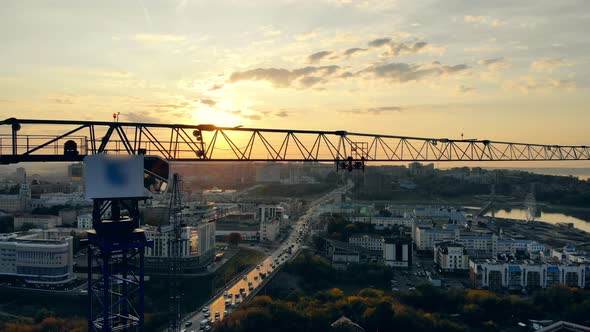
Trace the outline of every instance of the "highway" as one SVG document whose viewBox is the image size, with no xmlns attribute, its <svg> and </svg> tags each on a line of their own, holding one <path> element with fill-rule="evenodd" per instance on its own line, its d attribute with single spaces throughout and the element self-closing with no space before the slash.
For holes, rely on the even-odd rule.
<svg viewBox="0 0 590 332">
<path fill-rule="evenodd" d="M 224 291 L 217 294 L 199 310 L 189 315 L 183 319 L 182 324 L 181 331 L 185 332 L 200 331 L 209 331 L 211 323 L 221 320 L 237 308 L 242 303 L 251 299 L 250 294 L 256 293 L 265 279 L 269 279 L 273 277 L 273 272 L 276 268 L 285 263 L 295 255 L 302 245 L 303 239 L 309 230 L 309 221 L 319 214 L 318 207 L 349 189 L 353 185 L 350 183 L 326 194 L 309 204 L 308 209 L 304 215 L 302 215 L 294 225 L 289 236 L 280 247 L 266 257 L 254 267 L 232 280 L 224 289 Z"/>
</svg>

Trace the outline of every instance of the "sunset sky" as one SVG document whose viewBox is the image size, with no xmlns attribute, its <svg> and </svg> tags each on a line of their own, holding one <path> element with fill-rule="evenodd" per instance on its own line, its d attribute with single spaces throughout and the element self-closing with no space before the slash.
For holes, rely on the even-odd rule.
<svg viewBox="0 0 590 332">
<path fill-rule="evenodd" d="M 432 137 L 473 138 L 560 144 L 589 144 L 590 102 L 590 0 L 483 1 L 465 0 L 425 1 L 336 0 L 292 1 L 162 1 L 140 0 L 118 1 L 4 1 L 0 13 L 0 117 L 110 120 L 112 112 L 121 112 L 121 121 L 134 121 L 229 125 L 257 127 L 337 130 Z"/>
</svg>

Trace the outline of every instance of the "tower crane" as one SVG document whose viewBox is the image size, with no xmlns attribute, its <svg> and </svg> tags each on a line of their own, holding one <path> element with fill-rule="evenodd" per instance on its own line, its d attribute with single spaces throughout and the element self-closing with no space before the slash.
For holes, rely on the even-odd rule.
<svg viewBox="0 0 590 332">
<path fill-rule="evenodd" d="M 93 174 L 107 174 L 108 181 L 120 184 L 136 181 L 141 188 L 131 187 L 121 191 L 106 190 L 97 183 L 90 182 L 93 201 L 93 229 L 89 233 L 89 256 L 88 288 L 89 304 L 88 323 L 89 331 L 143 331 L 143 269 L 144 249 L 152 245 L 144 235 L 139 223 L 138 202 L 153 192 L 163 192 L 170 178 L 168 162 L 333 162 L 336 170 L 364 170 L 367 163 L 414 162 L 578 161 L 590 161 L 590 147 L 583 145 L 536 144 L 474 139 L 431 138 L 335 131 L 226 127 L 204 124 L 199 125 L 121 122 L 25 119 L 10 118 L 0 122 L 0 164 L 11 164 L 25 162 L 85 162 Z M 179 179 L 174 175 L 174 194 L 179 195 Z M 113 291 L 113 279 L 122 284 L 121 291 Z M 180 204 L 174 197 L 169 208 L 176 211 Z M 170 308 L 178 308 L 178 302 L 176 296 L 170 300 Z M 179 328 L 176 315 L 172 327 Z M 128 217 L 124 217 L 120 210 L 127 210 Z M 95 309 L 95 297 L 101 307 Z M 107 210 L 111 210 L 111 216 L 106 218 Z M 174 242 L 173 246 L 177 252 L 178 242 Z M 126 175 L 135 180 L 127 182 Z M 114 158 L 117 156 L 133 156 L 126 158 Z M 139 265 L 133 266 L 132 258 Z"/>
</svg>

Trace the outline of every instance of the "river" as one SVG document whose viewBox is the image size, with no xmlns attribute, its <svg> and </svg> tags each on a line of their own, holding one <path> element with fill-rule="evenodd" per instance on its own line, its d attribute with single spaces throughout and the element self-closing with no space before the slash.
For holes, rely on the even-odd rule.
<svg viewBox="0 0 590 332">
<path fill-rule="evenodd" d="M 590 233 L 590 220 L 586 220 L 575 217 L 561 213 L 551 212 L 544 212 L 541 210 L 539 215 L 534 220 L 539 221 L 555 224 L 562 222 L 573 223 L 574 227 L 585 231 Z M 494 209 L 494 213 L 495 217 L 501 218 L 505 218 L 526 220 L 526 210 L 521 208 L 501 208 L 499 209 Z M 488 216 L 492 216 L 492 211 L 488 211 L 485 215 Z"/>
</svg>

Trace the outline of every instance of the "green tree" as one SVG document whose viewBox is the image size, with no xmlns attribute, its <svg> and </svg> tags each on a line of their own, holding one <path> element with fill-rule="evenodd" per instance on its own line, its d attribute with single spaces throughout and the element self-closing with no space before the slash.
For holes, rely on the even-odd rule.
<svg viewBox="0 0 590 332">
<path fill-rule="evenodd" d="M 232 233 L 230 233 L 226 238 L 226 242 L 231 246 L 236 246 L 242 241 L 242 237 L 240 233 L 234 232 Z"/>
</svg>

